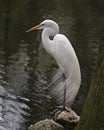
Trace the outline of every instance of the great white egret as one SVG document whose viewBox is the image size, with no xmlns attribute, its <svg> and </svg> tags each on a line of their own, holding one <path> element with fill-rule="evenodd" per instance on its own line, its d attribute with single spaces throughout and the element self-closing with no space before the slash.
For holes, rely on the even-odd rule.
<svg viewBox="0 0 104 130">
<path fill-rule="evenodd" d="M 59 85 L 55 86 L 52 92 L 53 92 L 54 97 L 56 97 L 57 102 L 62 105 L 63 103 L 63 110 L 65 107 L 65 105 L 70 106 L 73 102 L 78 92 L 80 86 L 81 80 L 81 76 L 79 64 L 78 59 L 74 50 L 70 42 L 67 38 L 67 37 L 62 34 L 59 34 L 59 27 L 57 23 L 52 20 L 45 20 L 38 25 L 33 27 L 26 31 L 27 32 L 29 32 L 38 29 L 42 29 L 42 36 L 41 34 L 42 42 L 43 46 L 48 53 L 54 57 L 61 70 L 63 78 L 63 82 L 59 83 Z M 50 39 L 50 36 L 53 36 L 53 39 Z"/>
</svg>

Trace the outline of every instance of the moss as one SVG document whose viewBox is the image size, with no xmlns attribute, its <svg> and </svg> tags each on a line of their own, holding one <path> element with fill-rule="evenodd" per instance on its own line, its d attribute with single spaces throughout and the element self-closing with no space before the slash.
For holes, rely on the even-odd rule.
<svg viewBox="0 0 104 130">
<path fill-rule="evenodd" d="M 100 48 L 99 52 L 99 56 L 97 66 L 94 74 L 93 77 L 90 88 L 90 91 L 88 96 L 87 101 L 84 108 L 83 113 L 81 117 L 81 119 L 76 129 L 77 130 L 103 130 L 104 128 L 104 44 L 102 44 L 102 46 Z"/>
</svg>

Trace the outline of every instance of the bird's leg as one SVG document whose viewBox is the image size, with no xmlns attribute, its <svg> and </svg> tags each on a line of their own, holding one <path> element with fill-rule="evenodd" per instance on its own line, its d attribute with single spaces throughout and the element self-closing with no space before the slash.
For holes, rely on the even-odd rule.
<svg viewBox="0 0 104 130">
<path fill-rule="evenodd" d="M 67 76 L 63 73 L 62 74 L 62 79 L 65 84 L 64 85 L 64 90 L 63 97 L 64 97 L 62 106 L 57 106 L 54 112 L 53 113 L 54 115 L 57 111 L 59 115 L 62 111 L 66 111 L 69 112 L 69 110 L 66 106 L 66 92 L 67 88 L 66 83 Z"/>
<path fill-rule="evenodd" d="M 61 109 L 65 110 L 66 100 L 66 84 L 65 79 L 66 81 L 66 75 L 63 73 L 62 75 L 64 83 L 65 81 L 64 90 L 64 96 L 63 94 L 64 98 L 63 103 L 63 108 Z"/>
<path fill-rule="evenodd" d="M 64 85 L 64 90 L 63 97 L 64 97 L 62 106 L 57 106 L 56 111 L 54 113 L 57 111 L 59 111 L 59 114 L 63 111 L 65 110 L 68 111 L 66 107 L 66 88 L 67 90 L 66 85 L 66 78 L 67 78 L 65 74 L 63 72 L 62 75 L 62 79 L 65 84 Z"/>
</svg>

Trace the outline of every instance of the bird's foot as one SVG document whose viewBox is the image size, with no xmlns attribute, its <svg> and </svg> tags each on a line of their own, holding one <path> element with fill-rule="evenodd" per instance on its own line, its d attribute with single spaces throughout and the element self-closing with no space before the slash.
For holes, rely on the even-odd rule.
<svg viewBox="0 0 104 130">
<path fill-rule="evenodd" d="M 54 109 L 53 114 L 57 113 L 57 111 L 59 115 L 62 111 L 64 111 L 70 112 L 70 110 L 72 108 L 68 108 L 68 107 L 64 105 L 65 106 L 58 106 Z"/>
<path fill-rule="evenodd" d="M 80 118 L 71 108 L 72 107 L 68 108 L 67 106 L 63 107 L 64 106 L 58 106 L 54 111 L 53 115 L 54 113 L 54 120 L 56 121 L 60 121 L 58 120 L 63 121 L 72 122 L 77 123 L 78 122 Z"/>
</svg>

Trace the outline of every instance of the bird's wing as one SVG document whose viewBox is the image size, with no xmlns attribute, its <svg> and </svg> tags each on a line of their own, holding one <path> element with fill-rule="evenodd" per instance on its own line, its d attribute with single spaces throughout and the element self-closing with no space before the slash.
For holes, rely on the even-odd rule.
<svg viewBox="0 0 104 130">
<path fill-rule="evenodd" d="M 63 102 L 64 88 L 66 84 L 67 91 L 66 89 L 66 104 L 69 105 L 73 102 L 78 92 L 80 84 L 81 79 L 80 74 L 80 70 L 78 60 L 75 53 L 73 48 L 70 42 L 64 35 L 58 34 L 57 34 L 54 39 L 55 47 L 55 54 L 54 56 L 62 72 L 67 74 L 67 76 L 68 76 L 66 80 L 61 82 L 57 84 L 52 87 L 52 91 L 51 92 L 53 96 L 57 101 L 57 103 L 62 104 Z"/>
<path fill-rule="evenodd" d="M 56 35 L 54 39 L 55 45 L 55 57 L 58 64 L 62 70 L 63 72 L 71 74 L 72 71 L 74 67 L 74 65 L 78 65 L 75 63 L 78 62 L 77 57 L 76 59 L 76 55 L 72 46 L 70 42 L 64 35 L 60 34 Z"/>
</svg>

